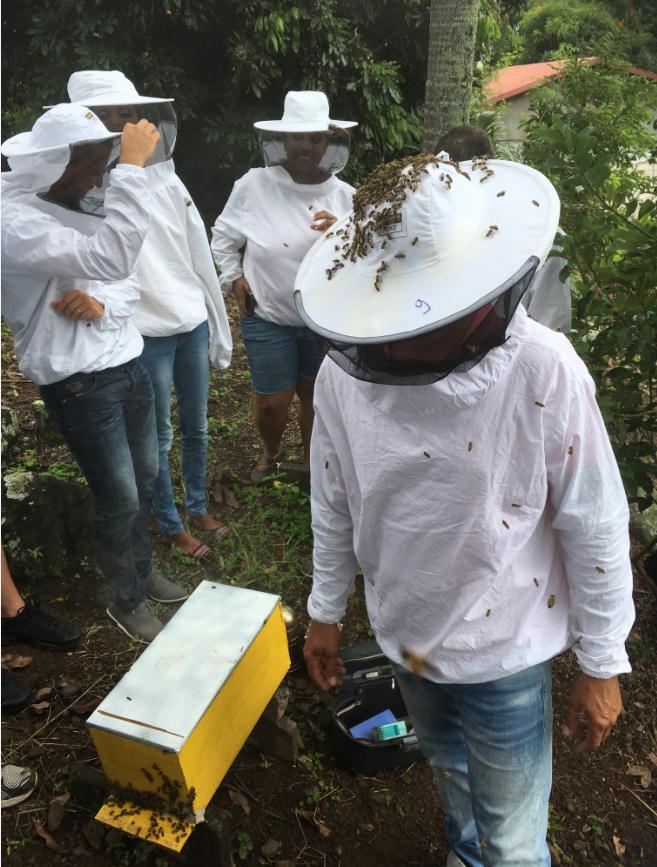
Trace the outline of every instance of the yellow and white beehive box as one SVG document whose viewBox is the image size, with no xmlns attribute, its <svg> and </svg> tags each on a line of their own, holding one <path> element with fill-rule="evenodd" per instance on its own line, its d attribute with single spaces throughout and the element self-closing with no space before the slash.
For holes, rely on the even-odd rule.
<svg viewBox="0 0 657 867">
<path fill-rule="evenodd" d="M 179 851 L 219 785 L 284 676 L 290 664 L 284 620 L 279 596 L 204 580 L 87 720 L 104 772 L 115 787 L 141 793 L 132 804 L 113 795 L 95 817 L 109 825 Z M 190 822 L 142 805 L 151 796 L 170 798 L 173 792 L 177 802 L 190 808 Z"/>
</svg>

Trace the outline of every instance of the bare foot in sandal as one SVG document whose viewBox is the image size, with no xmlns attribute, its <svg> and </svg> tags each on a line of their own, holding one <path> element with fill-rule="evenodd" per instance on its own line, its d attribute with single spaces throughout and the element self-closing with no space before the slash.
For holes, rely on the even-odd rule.
<svg viewBox="0 0 657 867">
<path fill-rule="evenodd" d="M 211 533 L 219 539 L 225 539 L 230 533 L 230 529 L 223 524 L 207 512 L 200 515 L 187 515 L 189 523 L 200 528 L 207 533 Z"/>
<path fill-rule="evenodd" d="M 210 548 L 190 533 L 186 531 L 167 536 L 169 541 L 178 551 L 186 556 L 192 557 L 196 559 L 203 559 L 209 556 L 210 552 Z"/>
</svg>

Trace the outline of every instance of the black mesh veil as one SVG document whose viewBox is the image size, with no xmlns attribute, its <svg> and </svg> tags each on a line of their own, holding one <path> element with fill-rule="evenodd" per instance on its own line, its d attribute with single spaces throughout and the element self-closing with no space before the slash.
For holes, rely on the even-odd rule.
<svg viewBox="0 0 657 867">
<path fill-rule="evenodd" d="M 326 148 L 317 167 L 328 175 L 337 174 L 344 169 L 349 159 L 351 135 L 347 129 L 332 126 L 326 132 L 318 133 L 324 137 L 326 142 Z M 265 166 L 285 165 L 287 161 L 287 154 L 285 144 L 285 136 L 294 134 L 259 130 L 259 138 Z"/>
<path fill-rule="evenodd" d="M 160 139 L 152 156 L 147 165 L 154 165 L 172 158 L 177 135 L 177 118 L 171 102 L 158 102 L 154 103 L 116 104 L 90 106 L 111 132 L 121 132 L 126 123 L 136 123 L 141 119 L 146 119 L 155 125 L 160 135 Z"/>
<path fill-rule="evenodd" d="M 537 257 L 530 257 L 522 268 L 494 292 L 482 300 L 475 326 L 467 335 L 465 341 L 456 354 L 439 361 L 397 361 L 390 358 L 383 347 L 409 339 L 409 335 L 388 340 L 384 343 L 349 344 L 328 338 L 330 358 L 351 376 L 366 382 L 391 385 L 423 385 L 435 383 L 453 372 L 465 372 L 476 366 L 490 350 L 506 342 L 508 325 L 539 264 Z M 434 336 L 436 346 L 440 345 L 442 336 L 444 344 L 449 329 L 453 330 L 460 319 L 426 332 L 424 336 Z"/>
</svg>

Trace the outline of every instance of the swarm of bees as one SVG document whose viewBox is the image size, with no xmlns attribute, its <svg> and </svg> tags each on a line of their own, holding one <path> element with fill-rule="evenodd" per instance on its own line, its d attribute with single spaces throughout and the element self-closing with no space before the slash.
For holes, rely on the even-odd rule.
<svg viewBox="0 0 657 867">
<path fill-rule="evenodd" d="M 149 825 L 145 832 L 145 838 L 157 842 L 165 836 L 164 822 L 170 823 L 170 833 L 174 835 L 177 844 L 187 832 L 189 823 L 193 821 L 196 793 L 193 786 L 189 789 L 185 798 L 181 796 L 182 783 L 178 780 L 171 780 L 155 762 L 151 768 L 159 777 L 159 785 L 155 792 L 144 792 L 136 790 L 130 785 L 123 787 L 114 786 L 108 799 L 109 817 L 116 819 L 138 815 L 143 810 L 150 811 Z M 141 772 L 149 783 L 155 783 L 155 777 L 149 768 L 140 768 Z M 142 827 L 137 827 L 134 832 L 140 836 Z"/>
<path fill-rule="evenodd" d="M 464 175 L 457 162 L 441 159 L 431 154 L 419 154 L 414 156 L 402 158 L 377 167 L 368 177 L 353 196 L 353 214 L 342 228 L 335 231 L 335 236 L 341 239 L 341 255 L 344 262 L 366 257 L 378 244 L 378 238 L 385 237 L 379 248 L 384 250 L 391 239 L 390 232 L 392 226 L 398 219 L 400 211 L 408 193 L 417 191 L 424 175 L 430 166 L 450 166 L 460 174 Z M 450 172 L 444 172 L 439 176 L 448 189 L 454 180 Z M 374 288 L 379 292 L 382 282 L 382 273 L 379 269 L 375 277 Z M 328 279 L 332 279 L 339 267 L 334 259 L 333 266 L 326 270 Z M 406 254 L 398 253 L 393 258 L 403 259 Z M 418 237 L 411 241 L 412 246 L 418 243 Z"/>
<path fill-rule="evenodd" d="M 326 269 L 327 279 L 332 279 L 338 269 L 348 261 L 354 263 L 357 259 L 366 257 L 370 251 L 375 249 L 380 237 L 385 237 L 379 248 L 385 250 L 391 238 L 391 227 L 398 221 L 401 207 L 404 203 L 409 191 L 413 193 L 417 191 L 430 166 L 448 166 L 470 181 L 470 175 L 461 169 L 458 162 L 424 153 L 395 160 L 377 167 L 365 180 L 353 197 L 353 211 L 349 219 L 341 228 L 329 233 L 327 237 L 335 236 L 340 242 L 333 247 L 340 254 L 342 261 L 334 259 L 331 267 Z M 483 173 L 480 182 L 488 180 L 495 172 L 488 167 L 486 159 L 478 157 L 472 160 L 472 169 Z M 449 191 L 453 185 L 454 172 L 444 171 L 439 174 L 439 179 Z M 374 289 L 380 292 L 385 268 L 378 268 L 374 280 Z M 497 225 L 491 225 L 485 237 L 489 237 L 499 230 Z M 396 252 L 394 258 L 399 259 L 406 258 L 404 253 Z M 420 240 L 416 236 L 410 243 L 414 247 Z M 504 196 L 506 191 L 499 191 L 496 196 Z"/>
</svg>

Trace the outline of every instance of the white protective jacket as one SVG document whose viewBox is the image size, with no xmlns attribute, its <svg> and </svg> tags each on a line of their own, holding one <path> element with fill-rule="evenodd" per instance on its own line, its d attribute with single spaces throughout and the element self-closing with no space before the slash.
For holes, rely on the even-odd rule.
<svg viewBox="0 0 657 867">
<path fill-rule="evenodd" d="M 140 355 L 144 343 L 131 319 L 139 294 L 139 286 L 132 273 L 149 225 L 149 199 L 145 170 L 133 165 L 122 164 L 112 171 L 105 201 L 106 216 L 103 220 L 83 215 L 41 200 L 31 189 L 21 189 L 18 173 L 10 172 L 2 176 L 2 311 L 14 336 L 14 344 L 20 370 L 38 385 L 52 384 L 78 372 L 93 372 L 122 364 Z M 52 309 L 49 303 L 77 287 L 105 304 L 104 315 L 98 320 L 87 322 L 66 318 Z"/>
<path fill-rule="evenodd" d="M 137 262 L 137 275 L 141 288 L 141 297 L 135 311 L 134 323 L 142 335 L 153 338 L 189 332 L 207 319 L 210 333 L 209 361 L 215 368 L 226 368 L 231 362 L 232 340 L 223 298 L 203 222 L 185 186 L 175 172 L 173 161 L 169 160 L 146 169 L 151 200 L 151 227 Z"/>
<path fill-rule="evenodd" d="M 331 624 L 343 619 L 358 562 L 362 568 L 368 613 L 380 647 L 393 661 L 402 662 L 406 651 L 415 651 L 428 662 L 422 675 L 437 682 L 472 683 L 502 678 L 544 661 L 572 646 L 583 671 L 599 679 L 630 670 L 624 644 L 633 620 L 627 500 L 595 397 L 593 380 L 565 337 L 534 322 L 520 306 L 511 322 L 508 342 L 492 350 L 468 373 L 453 373 L 435 385 L 403 387 L 371 384 L 350 377 L 329 358 L 324 361 L 315 385 L 316 414 L 311 449 L 314 582 L 307 608 L 312 619 Z"/>
<path fill-rule="evenodd" d="M 231 291 L 234 280 L 243 275 L 248 281 L 256 301 L 255 314 L 265 320 L 281 325 L 302 326 L 303 322 L 297 313 L 293 298 L 295 277 L 302 260 L 321 233 L 310 228 L 315 213 L 324 209 L 339 218 L 351 209 L 354 188 L 334 176 L 320 184 L 299 184 L 294 182 L 285 168 L 278 166 L 250 170 L 235 183 L 228 202 L 213 226 L 212 252 L 221 272 L 221 285 L 225 292 Z"/>
</svg>

